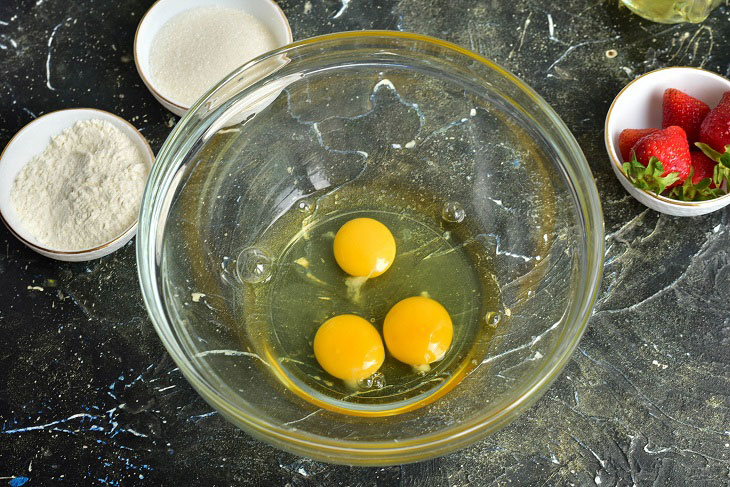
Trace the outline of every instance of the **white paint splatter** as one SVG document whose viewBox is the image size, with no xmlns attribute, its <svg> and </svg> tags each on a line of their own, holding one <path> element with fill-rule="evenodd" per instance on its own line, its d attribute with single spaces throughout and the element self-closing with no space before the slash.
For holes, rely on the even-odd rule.
<svg viewBox="0 0 730 487">
<path fill-rule="evenodd" d="M 50 76 L 50 66 L 52 50 L 52 43 L 55 36 L 58 30 L 65 23 L 71 21 L 71 18 L 69 17 L 55 26 L 48 40 L 47 47 L 48 45 L 48 51 L 46 63 L 47 87 L 51 90 L 55 91 L 55 88 L 51 85 Z"/>
<path fill-rule="evenodd" d="M 488 357 L 482 361 L 480 365 L 486 364 L 518 351 L 534 346 L 548 334 L 557 328 L 560 324 L 562 320 L 558 320 L 552 325 L 542 333 L 533 337 L 531 341 L 523 344 L 514 348 L 498 354 Z"/>
<path fill-rule="evenodd" d="M 518 46 L 509 53 L 508 58 L 512 58 L 515 53 L 520 51 L 523 45 L 526 32 L 531 22 L 530 18 L 533 12 L 529 12 L 524 24 L 519 40 Z"/>
<path fill-rule="evenodd" d="M 375 84 L 373 88 L 373 92 L 374 92 L 378 91 L 380 87 L 384 86 L 394 91 L 396 91 L 396 89 L 394 85 L 388 78 L 380 80 L 378 83 Z"/>
<path fill-rule="evenodd" d="M 647 443 L 644 447 L 644 451 L 647 453 L 652 454 L 659 454 L 666 453 L 672 451 L 672 447 L 660 447 L 655 450 L 650 450 L 648 445 Z"/>
<path fill-rule="evenodd" d="M 303 421 L 318 413 L 323 410 L 317 409 L 311 413 L 299 419 L 290 421 L 282 424 L 284 425 L 282 426 L 287 426 L 293 424 Z"/>
<path fill-rule="evenodd" d="M 547 16 L 548 23 L 549 35 L 550 40 L 557 41 L 558 41 L 554 34 L 555 33 L 554 28 L 554 24 L 553 20 L 552 15 L 548 13 Z"/>
<path fill-rule="evenodd" d="M 497 205 L 501 207 L 506 209 L 506 208 L 501 200 L 488 197 L 488 199 Z"/>
<path fill-rule="evenodd" d="M 333 17 L 334 18 L 339 18 L 347 9 L 349 5 L 351 0 L 341 0 L 341 7 L 338 11 Z"/>
<path fill-rule="evenodd" d="M 653 360 L 652 363 L 654 365 L 658 367 L 662 368 L 662 370 L 664 370 L 668 368 L 668 365 L 659 363 L 657 360 Z"/>
<path fill-rule="evenodd" d="M 254 353 L 240 350 L 209 350 L 195 354 L 195 357 L 199 358 L 210 355 L 237 356 L 246 356 L 257 359 L 267 366 L 271 368 L 271 364 L 264 360 L 258 355 Z"/>
<path fill-rule="evenodd" d="M 534 259 L 534 257 L 527 256 L 510 252 L 508 251 L 501 250 L 498 248 L 495 252 L 499 255 L 504 255 L 510 257 L 521 259 L 526 262 L 528 262 Z"/>
<path fill-rule="evenodd" d="M 615 36 L 608 39 L 601 39 L 581 42 L 570 46 L 550 65 L 546 71 L 548 73 L 557 65 L 561 62 L 572 52 L 576 49 L 593 44 L 597 44 L 609 42 L 618 39 L 619 36 Z"/>
<path fill-rule="evenodd" d="M 71 416 L 67 418 L 40 425 L 4 430 L 0 431 L 0 434 L 10 434 L 26 432 L 30 431 L 41 430 L 76 419 L 81 418 L 85 418 L 96 419 L 96 416 L 90 414 L 84 413 L 79 413 Z"/>
<path fill-rule="evenodd" d="M 125 431 L 139 437 L 144 437 L 144 438 L 148 437 L 148 435 L 138 432 L 137 431 L 130 428 L 127 428 L 123 431 Z"/>
<path fill-rule="evenodd" d="M 40 286 L 27 286 L 27 289 L 30 290 L 40 291 L 44 291 L 44 288 Z"/>
</svg>

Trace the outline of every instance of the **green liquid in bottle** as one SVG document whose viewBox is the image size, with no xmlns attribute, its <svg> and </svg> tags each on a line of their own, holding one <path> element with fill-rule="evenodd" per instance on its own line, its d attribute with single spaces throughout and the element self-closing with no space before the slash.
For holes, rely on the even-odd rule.
<svg viewBox="0 0 730 487">
<path fill-rule="evenodd" d="M 620 0 L 620 4 L 624 5 L 638 15 L 652 21 L 666 24 L 685 22 L 698 23 L 704 21 L 708 16 L 712 10 L 720 4 L 723 0 Z"/>
</svg>

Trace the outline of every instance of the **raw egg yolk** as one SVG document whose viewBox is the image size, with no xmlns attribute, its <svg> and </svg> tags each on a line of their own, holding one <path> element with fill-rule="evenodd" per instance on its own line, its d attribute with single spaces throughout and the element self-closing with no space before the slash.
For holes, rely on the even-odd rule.
<svg viewBox="0 0 730 487">
<path fill-rule="evenodd" d="M 385 317 L 383 331 L 386 345 L 389 351 L 397 360 L 416 367 L 423 366 L 442 359 L 450 346 L 453 335 L 453 326 L 449 313 L 441 304 L 434 300 L 426 297 L 417 296 L 402 300 L 392 307 Z"/>
<path fill-rule="evenodd" d="M 333 376 L 353 384 L 358 380 L 367 378 L 376 372 L 384 362 L 384 348 L 380 335 L 373 325 L 363 318 L 355 315 L 343 314 L 331 318 L 321 325 L 314 338 L 314 353 L 317 360 L 324 370 Z"/>
<path fill-rule="evenodd" d="M 381 275 L 391 266 L 396 254 L 396 244 L 393 235 L 385 225 L 371 218 L 355 218 L 344 224 L 338 231 L 334 240 L 334 253 L 337 263 L 346 273 L 356 277 L 375 277 Z"/>
</svg>

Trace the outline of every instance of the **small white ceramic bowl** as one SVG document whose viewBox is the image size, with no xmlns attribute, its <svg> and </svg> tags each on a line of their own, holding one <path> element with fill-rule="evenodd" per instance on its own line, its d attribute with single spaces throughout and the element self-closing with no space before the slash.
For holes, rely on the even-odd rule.
<svg viewBox="0 0 730 487">
<path fill-rule="evenodd" d="M 154 97 L 166 108 L 178 116 L 183 116 L 191 107 L 164 94 L 156 86 L 150 72 L 149 62 L 150 52 L 154 39 L 161 27 L 168 21 L 179 14 L 191 8 L 216 6 L 239 9 L 261 20 L 270 30 L 276 40 L 277 48 L 293 42 L 292 32 L 287 19 L 283 12 L 273 0 L 158 0 L 147 12 L 141 20 L 136 33 L 134 43 L 134 55 L 136 67 L 141 78 Z"/>
<path fill-rule="evenodd" d="M 672 67 L 652 71 L 637 78 L 625 86 L 615 98 L 609 110 L 605 121 L 604 134 L 605 142 L 611 164 L 616 176 L 629 193 L 647 207 L 666 214 L 678 216 L 694 216 L 709 213 L 730 204 L 730 194 L 706 201 L 680 201 L 655 194 L 635 187 L 623 172 L 618 140 L 621 131 L 628 128 L 661 128 L 662 116 L 662 102 L 664 91 L 669 88 L 676 88 L 703 101 L 713 108 L 717 105 L 723 93 L 730 90 L 730 80 L 712 72 L 692 67 Z"/>
<path fill-rule="evenodd" d="M 80 108 L 62 110 L 46 114 L 36 119 L 21 129 L 10 141 L 0 155 L 0 218 L 13 235 L 33 250 L 45 256 L 58 260 L 75 262 L 92 260 L 110 254 L 128 242 L 137 232 L 137 220 L 121 234 L 110 241 L 89 249 L 71 251 L 55 248 L 50 248 L 39 242 L 21 224 L 11 200 L 11 190 L 17 175 L 28 162 L 47 147 L 52 138 L 79 121 L 90 119 L 100 119 L 111 123 L 130 137 L 144 155 L 146 163 L 151 167 L 154 160 L 154 155 L 147 141 L 135 127 L 125 120 L 111 113 L 95 109 Z"/>
</svg>

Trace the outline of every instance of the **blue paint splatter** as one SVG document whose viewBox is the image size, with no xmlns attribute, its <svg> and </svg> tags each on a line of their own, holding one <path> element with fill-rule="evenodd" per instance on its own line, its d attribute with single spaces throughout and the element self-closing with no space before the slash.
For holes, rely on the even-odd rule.
<svg viewBox="0 0 730 487">
<path fill-rule="evenodd" d="M 113 479 L 109 479 L 108 475 L 104 478 L 99 478 L 95 479 L 97 480 L 103 484 L 109 485 L 115 487 L 119 487 L 120 485 L 119 481 L 117 481 Z"/>
<path fill-rule="evenodd" d="M 25 484 L 29 481 L 29 478 L 24 476 L 18 476 L 9 481 L 9 485 L 12 487 L 19 487 Z"/>
</svg>

